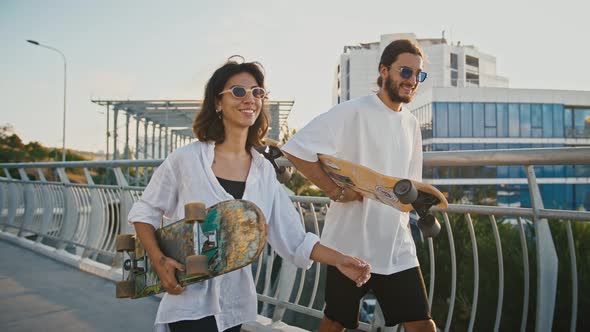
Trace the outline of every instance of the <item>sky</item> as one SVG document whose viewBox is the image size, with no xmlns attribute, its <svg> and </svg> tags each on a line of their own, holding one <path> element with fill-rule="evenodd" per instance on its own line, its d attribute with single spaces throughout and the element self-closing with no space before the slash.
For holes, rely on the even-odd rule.
<svg viewBox="0 0 590 332">
<path fill-rule="evenodd" d="M 439 38 L 444 30 L 448 40 L 475 45 L 480 51 L 496 56 L 498 75 L 509 77 L 511 88 L 534 88 L 590 91 L 590 26 L 587 21 L 590 3 L 578 0 L 495 1 L 459 0 L 388 1 L 276 0 L 239 1 L 227 0 L 205 1 L 58 1 L 0 0 L 0 125 L 11 125 L 24 142 L 37 141 L 47 146 L 62 146 L 63 96 L 63 62 L 58 53 L 25 42 L 32 39 L 61 50 L 67 58 L 66 146 L 77 150 L 94 151 L 106 150 L 106 116 L 104 108 L 93 103 L 90 99 L 202 99 L 206 79 L 232 54 L 241 54 L 248 61 L 260 61 L 266 69 L 266 86 L 275 100 L 294 100 L 295 104 L 288 119 L 290 128 L 301 128 L 314 117 L 332 107 L 332 89 L 336 64 L 344 46 L 377 41 L 382 34 L 412 32 L 419 38 Z"/>
</svg>

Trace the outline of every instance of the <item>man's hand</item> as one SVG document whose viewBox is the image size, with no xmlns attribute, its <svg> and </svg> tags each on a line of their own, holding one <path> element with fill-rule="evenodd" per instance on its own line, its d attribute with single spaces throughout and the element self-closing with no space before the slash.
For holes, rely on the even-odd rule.
<svg viewBox="0 0 590 332">
<path fill-rule="evenodd" d="M 184 267 L 178 262 L 171 258 L 162 255 L 160 258 L 152 262 L 160 279 L 162 285 L 165 290 L 170 294 L 177 295 L 181 293 L 185 290 L 185 287 L 182 287 L 178 282 L 175 274 L 176 270 L 184 271 Z"/>
<path fill-rule="evenodd" d="M 363 200 L 363 196 L 359 194 L 359 193 L 349 188 L 344 188 L 344 198 L 338 201 L 338 202 L 345 203 L 343 202 L 357 201 L 361 201 Z"/>
<path fill-rule="evenodd" d="M 357 192 L 349 188 L 336 186 L 335 189 L 331 190 L 328 194 L 330 198 L 331 199 L 336 202 L 343 203 L 353 201 L 362 201 L 363 197 Z"/>
<path fill-rule="evenodd" d="M 366 283 L 370 279 L 371 275 L 371 269 L 370 265 L 361 259 L 346 255 L 342 255 L 339 260 L 338 264 L 335 265 L 339 271 L 350 279 L 355 282 L 357 287 L 360 287 Z"/>
</svg>

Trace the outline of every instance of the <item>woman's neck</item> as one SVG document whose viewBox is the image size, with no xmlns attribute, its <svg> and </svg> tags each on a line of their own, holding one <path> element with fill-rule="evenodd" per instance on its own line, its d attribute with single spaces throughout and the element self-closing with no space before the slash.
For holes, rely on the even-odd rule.
<svg viewBox="0 0 590 332">
<path fill-rule="evenodd" d="M 232 128 L 226 125 L 225 132 L 225 139 L 223 143 L 216 145 L 216 151 L 231 155 L 240 156 L 244 155 L 250 152 L 246 150 L 246 148 L 248 129 L 244 129 Z"/>
</svg>

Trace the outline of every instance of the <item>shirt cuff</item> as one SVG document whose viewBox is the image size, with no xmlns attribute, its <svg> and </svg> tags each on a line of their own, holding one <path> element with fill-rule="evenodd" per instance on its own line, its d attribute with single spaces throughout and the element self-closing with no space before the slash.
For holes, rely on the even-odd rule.
<svg viewBox="0 0 590 332">
<path fill-rule="evenodd" d="M 308 232 L 305 236 L 304 240 L 298 248 L 297 248 L 294 259 L 294 263 L 297 267 L 305 269 L 309 269 L 313 262 L 310 258 L 313 249 L 316 244 L 320 241 L 318 236 L 314 233 Z"/>
<path fill-rule="evenodd" d="M 138 222 L 150 224 L 156 229 L 158 229 L 161 223 L 162 217 L 162 213 L 145 202 L 140 199 L 140 200 L 134 203 L 131 210 L 128 215 L 128 223 L 131 224 Z"/>
<path fill-rule="evenodd" d="M 301 145 L 295 139 L 291 139 L 280 149 L 300 159 L 310 162 L 315 162 L 319 160 L 317 153 L 311 151 L 307 149 Z"/>
</svg>

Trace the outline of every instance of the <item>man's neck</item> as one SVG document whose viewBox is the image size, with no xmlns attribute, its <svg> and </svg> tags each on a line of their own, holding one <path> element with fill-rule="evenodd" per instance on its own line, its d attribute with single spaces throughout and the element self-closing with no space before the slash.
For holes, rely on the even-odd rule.
<svg viewBox="0 0 590 332">
<path fill-rule="evenodd" d="M 377 95 L 384 104 L 393 111 L 398 112 L 402 111 L 402 102 L 393 102 L 389 97 L 387 93 L 382 89 L 381 88 L 377 94 Z"/>
</svg>

